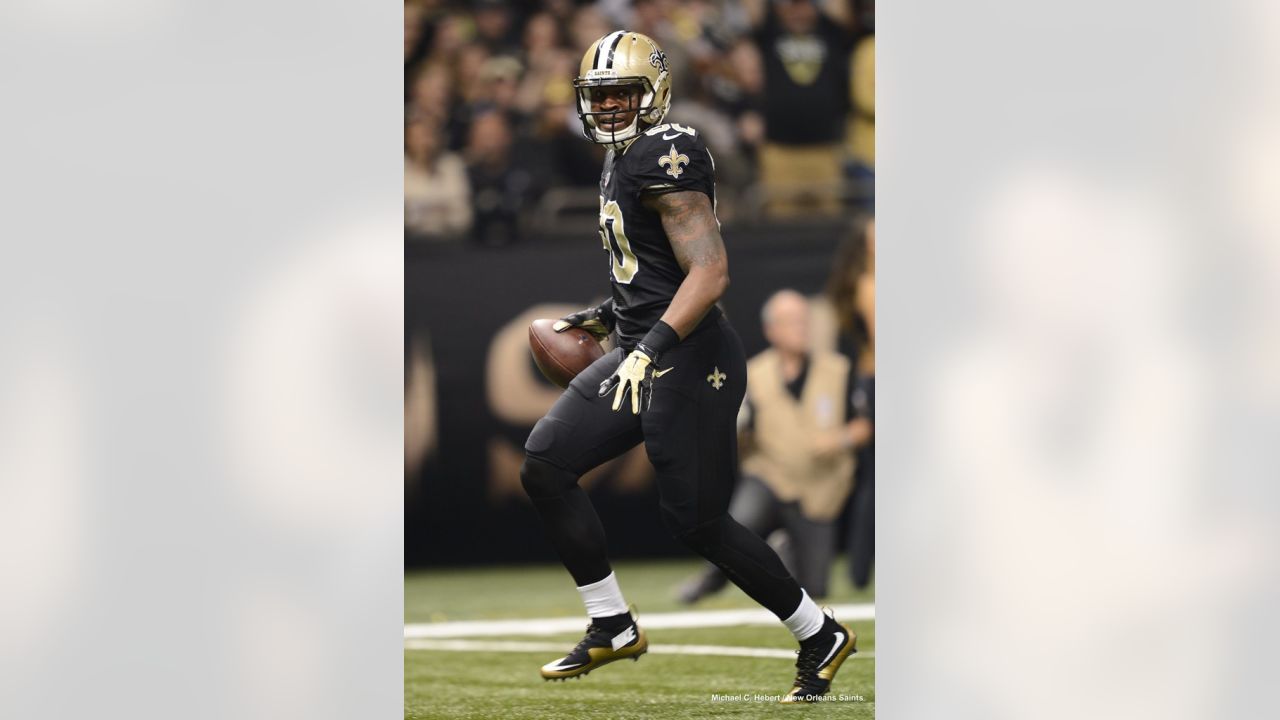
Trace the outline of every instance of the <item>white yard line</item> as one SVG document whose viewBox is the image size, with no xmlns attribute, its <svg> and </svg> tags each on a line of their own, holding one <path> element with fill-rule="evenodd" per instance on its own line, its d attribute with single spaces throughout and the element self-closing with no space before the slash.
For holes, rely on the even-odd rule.
<svg viewBox="0 0 1280 720">
<path fill-rule="evenodd" d="M 560 617 L 511 620 L 473 621 L 455 621 L 435 623 L 414 623 L 403 626 L 405 640 L 475 637 L 546 635 L 581 632 L 586 624 L 586 617 Z M 641 626 L 648 629 L 696 628 L 747 625 L 773 625 L 780 624 L 776 616 L 764 609 L 714 610 L 643 614 L 638 617 Z M 875 620 L 875 605 L 868 603 L 829 606 L 836 618 L 842 621 L 858 621 Z"/>
<path fill-rule="evenodd" d="M 405 641 L 405 648 L 411 650 L 501 652 L 563 653 L 567 648 L 562 644 L 539 642 L 450 639 L 410 639 Z M 794 661 L 796 655 L 794 650 L 732 646 L 655 644 L 650 646 L 649 653 L 657 654 L 702 655 L 788 659 Z M 874 659 L 874 652 L 859 652 L 848 657 L 852 659 Z"/>
</svg>

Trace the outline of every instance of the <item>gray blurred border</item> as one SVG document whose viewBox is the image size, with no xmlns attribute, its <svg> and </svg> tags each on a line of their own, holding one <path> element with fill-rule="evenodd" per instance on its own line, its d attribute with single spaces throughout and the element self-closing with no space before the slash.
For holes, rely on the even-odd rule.
<svg viewBox="0 0 1280 720">
<path fill-rule="evenodd" d="M 1280 5 L 1260 2 L 916 2 L 881 2 L 878 39 L 879 447 L 878 710 L 883 718 L 1182 718 L 1274 716 L 1270 655 L 1276 639 L 1277 406 L 1280 399 L 1280 204 L 1280 81 Z"/>
<path fill-rule="evenodd" d="M 0 438 L 0 570 L 0 717 L 389 717 L 401 712 L 401 378 L 399 82 L 399 6 L 267 2 L 203 4 L 126 0 L 109 4 L 13 2 L 0 9 L 0 83 L 4 88 L 0 288 Z M 898 3 L 881 4 L 879 77 L 880 507 L 878 706 L 883 718 L 1262 717 L 1270 704 L 1269 650 L 1275 646 L 1278 351 L 1280 104 L 1280 17 L 1274 3 Z"/>
<path fill-rule="evenodd" d="M 0 273 L 0 717 L 241 718 L 398 717 L 402 712 L 402 390 L 401 9 L 397 5 L 278 2 L 181 3 L 164 0 L 47 3 L 24 0 L 0 5 L 0 198 L 4 254 Z"/>
</svg>

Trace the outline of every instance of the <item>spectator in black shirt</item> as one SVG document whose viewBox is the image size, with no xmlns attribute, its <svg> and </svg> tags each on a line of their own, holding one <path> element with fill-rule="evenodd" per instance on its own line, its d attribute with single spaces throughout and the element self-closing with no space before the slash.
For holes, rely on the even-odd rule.
<svg viewBox="0 0 1280 720">
<path fill-rule="evenodd" d="M 813 0 L 773 0 L 764 7 L 755 2 L 756 40 L 765 64 L 765 143 L 760 156 L 760 176 L 765 185 L 768 214 L 778 217 L 838 212 L 837 186 L 840 182 L 844 137 L 850 105 L 849 63 L 855 35 L 818 7 Z"/>
<path fill-rule="evenodd" d="M 517 220 L 527 192 L 532 181 L 526 174 L 518 172 L 512 161 L 513 134 L 508 119 L 498 110 L 486 110 L 477 115 L 471 125 L 466 153 L 474 213 L 473 237 L 479 243 L 489 245 L 504 245 L 519 239 Z"/>
<path fill-rule="evenodd" d="M 475 0 L 473 15 L 476 33 L 476 40 L 494 55 L 516 54 L 520 47 L 519 24 L 513 16 L 513 8 L 504 0 Z"/>
</svg>

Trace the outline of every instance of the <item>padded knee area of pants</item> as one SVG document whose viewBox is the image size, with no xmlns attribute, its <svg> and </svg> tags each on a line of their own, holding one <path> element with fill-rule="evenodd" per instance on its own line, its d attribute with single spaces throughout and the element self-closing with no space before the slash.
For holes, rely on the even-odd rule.
<svg viewBox="0 0 1280 720">
<path fill-rule="evenodd" d="M 525 450 L 529 453 L 539 453 L 544 452 L 551 448 L 556 436 L 557 420 L 550 417 L 542 417 L 535 425 L 525 443 Z"/>
<path fill-rule="evenodd" d="M 533 456 L 527 456 L 521 470 L 521 482 L 527 494 L 532 498 L 557 496 L 575 485 L 578 478 L 572 473 Z"/>
</svg>

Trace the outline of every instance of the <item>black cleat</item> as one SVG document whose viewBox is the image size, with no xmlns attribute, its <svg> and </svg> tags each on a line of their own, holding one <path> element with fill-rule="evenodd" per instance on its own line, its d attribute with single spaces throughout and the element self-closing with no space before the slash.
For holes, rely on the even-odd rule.
<svg viewBox="0 0 1280 720">
<path fill-rule="evenodd" d="M 784 703 L 804 703 L 817 701 L 829 690 L 831 682 L 839 668 L 848 656 L 856 652 L 856 634 L 846 626 L 835 621 L 833 617 L 827 616 L 822 627 L 816 635 L 801 642 L 801 648 L 798 652 L 797 673 L 793 687 L 780 701 Z"/>
<path fill-rule="evenodd" d="M 580 677 L 605 664 L 627 658 L 637 661 L 648 649 L 647 635 L 634 621 L 623 630 L 615 632 L 606 630 L 594 624 L 588 625 L 585 637 L 569 654 L 542 667 L 540 671 L 542 677 L 547 680 L 562 680 L 573 677 Z"/>
</svg>

